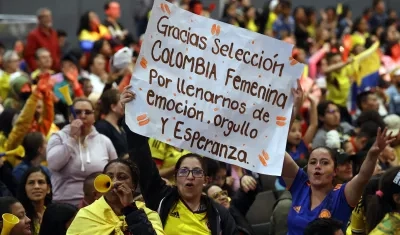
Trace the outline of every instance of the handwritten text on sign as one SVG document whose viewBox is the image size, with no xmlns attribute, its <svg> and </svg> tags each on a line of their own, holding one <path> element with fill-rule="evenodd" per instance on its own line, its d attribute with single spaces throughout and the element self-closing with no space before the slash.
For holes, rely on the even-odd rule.
<svg viewBox="0 0 400 235">
<path fill-rule="evenodd" d="M 239 166 L 262 174 L 281 175 L 283 160 L 292 108 L 291 88 L 295 86 L 296 80 L 302 74 L 303 66 L 291 57 L 292 46 L 280 41 L 233 26 L 192 14 L 161 0 L 155 0 L 144 41 L 131 83 L 137 100 L 127 105 L 126 121 L 132 131 L 211 158 Z"/>
</svg>

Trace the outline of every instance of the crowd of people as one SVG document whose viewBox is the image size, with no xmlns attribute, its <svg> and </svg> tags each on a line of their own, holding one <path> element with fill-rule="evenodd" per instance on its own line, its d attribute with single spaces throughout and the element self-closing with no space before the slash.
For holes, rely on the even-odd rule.
<svg viewBox="0 0 400 235">
<path fill-rule="evenodd" d="M 293 94 L 294 104 L 281 177 L 274 178 L 273 190 L 277 196 L 268 228 L 260 234 L 248 220 L 246 215 L 259 194 L 266 188 L 259 175 L 237 166 L 225 164 L 132 132 L 125 124 L 125 103 L 134 102 L 135 95 L 129 85 L 148 20 L 151 15 L 151 6 L 143 5 L 136 19 L 137 32 L 128 31 L 120 22 L 121 10 L 118 1 L 113 0 L 104 4 L 105 17 L 102 22 L 95 11 L 88 11 L 82 15 L 77 28 L 76 40 L 80 42 L 75 47 L 71 36 L 53 26 L 51 9 L 42 8 L 37 11 L 38 26 L 23 40 L 17 40 L 13 48 L 5 48 L 0 42 L 0 154 L 23 146 L 24 154 L 8 154 L 0 159 L 0 215 L 11 213 L 20 219 L 9 235 L 108 234 L 183 234 L 308 235 L 400 234 L 400 20 L 395 9 L 386 9 L 384 0 L 374 0 L 361 16 L 354 17 L 350 8 L 341 4 L 318 11 L 311 7 L 301 6 L 293 8 L 290 0 L 269 0 L 263 9 L 256 9 L 249 0 L 229 0 L 225 5 L 221 21 L 294 44 L 293 58 L 306 66 Z M 200 0 L 167 1 L 198 15 L 209 17 L 216 5 L 204 6 Z M 94 186 L 95 178 L 104 173 L 111 178 L 113 186 L 107 193 L 97 191 Z M 132 52 L 132 57 L 124 68 L 113 66 L 116 53 L 122 50 Z M 72 110 L 59 88 L 68 86 L 73 101 Z"/>
</svg>

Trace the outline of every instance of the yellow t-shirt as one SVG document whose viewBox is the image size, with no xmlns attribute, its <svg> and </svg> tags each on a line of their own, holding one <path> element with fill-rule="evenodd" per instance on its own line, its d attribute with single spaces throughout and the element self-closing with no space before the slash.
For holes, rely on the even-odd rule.
<svg viewBox="0 0 400 235">
<path fill-rule="evenodd" d="M 254 20 L 249 20 L 246 27 L 247 29 L 254 32 L 258 32 L 258 27 L 255 22 Z"/>
<path fill-rule="evenodd" d="M 356 45 L 360 45 L 364 46 L 366 42 L 366 38 L 370 37 L 368 33 L 364 34 L 365 35 L 355 32 L 357 33 L 352 34 L 351 37 L 352 44 L 352 48 Z"/>
<path fill-rule="evenodd" d="M 10 90 L 10 74 L 3 72 L 0 69 L 0 99 L 4 102 L 7 97 Z"/>
<path fill-rule="evenodd" d="M 99 25 L 98 29 L 100 30 L 98 31 L 94 31 L 82 30 L 79 35 L 79 40 L 82 41 L 89 41 L 94 42 L 103 38 L 106 37 L 110 36 L 110 34 L 108 28 L 103 25 Z"/>
<path fill-rule="evenodd" d="M 310 25 L 306 27 L 306 29 L 310 37 L 315 38 L 316 36 L 316 27 L 314 25 Z"/>
<path fill-rule="evenodd" d="M 161 169 L 165 169 L 174 166 L 179 159 L 181 157 L 191 152 L 185 150 L 181 150 L 172 146 L 152 138 L 149 139 L 149 144 L 153 158 L 156 159 L 163 161 L 163 163 Z M 174 181 L 172 176 L 171 178 L 167 179 L 172 182 Z"/>
<path fill-rule="evenodd" d="M 396 235 L 400 234 L 400 213 L 393 212 L 395 213 L 388 213 L 376 227 L 368 234 L 371 235 Z"/>
<path fill-rule="evenodd" d="M 354 234 L 351 232 L 360 233 L 365 233 L 366 229 L 366 219 L 364 215 L 364 208 L 362 205 L 362 200 L 361 198 L 357 206 L 353 209 L 350 221 L 349 220 L 349 225 L 346 232 L 346 235 L 350 235 Z"/>
<path fill-rule="evenodd" d="M 208 221 L 206 217 L 205 219 L 206 212 L 192 212 L 180 199 L 175 208 L 169 212 L 166 223 L 164 229 L 165 234 L 172 235 L 210 235 L 211 231 L 208 226 Z"/>
<path fill-rule="evenodd" d="M 349 95 L 350 95 L 351 81 L 350 77 L 354 74 L 353 70 L 352 65 L 348 65 L 337 72 L 332 72 L 330 75 L 330 79 L 328 79 L 327 86 L 327 100 L 331 101 L 334 103 L 343 107 L 346 107 Z M 336 80 L 338 84 L 338 86 L 337 87 L 334 83 Z"/>
<path fill-rule="evenodd" d="M 277 19 L 278 17 L 278 15 L 276 13 L 272 12 L 270 12 L 268 18 L 266 25 L 266 29 L 268 30 L 272 30 L 273 26 L 273 25 Z"/>
</svg>

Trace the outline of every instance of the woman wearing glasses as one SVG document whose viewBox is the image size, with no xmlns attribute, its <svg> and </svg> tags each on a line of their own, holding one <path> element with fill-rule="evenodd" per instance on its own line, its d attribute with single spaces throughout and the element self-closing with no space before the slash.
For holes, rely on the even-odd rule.
<svg viewBox="0 0 400 235">
<path fill-rule="evenodd" d="M 175 178 L 176 186 L 167 186 L 160 176 L 156 165 L 153 160 L 148 143 L 147 138 L 132 132 L 125 124 L 128 143 L 135 143 L 129 146 L 129 156 L 137 165 L 139 169 L 143 169 L 139 181 L 140 188 L 147 207 L 152 210 L 158 211 L 166 234 L 183 235 L 189 234 L 194 235 L 231 235 L 238 234 L 235 222 L 228 210 L 202 193 L 203 189 L 203 185 L 207 183 L 207 171 L 205 162 L 201 156 L 192 153 L 182 156 L 177 162 L 175 166 Z M 129 90 L 130 86 L 127 86 L 121 96 L 121 103 L 124 104 L 134 99 L 134 94 Z"/>
<path fill-rule="evenodd" d="M 57 202 L 68 203 L 77 206 L 83 198 L 83 183 L 86 177 L 93 173 L 102 171 L 104 167 L 109 161 L 117 158 L 116 152 L 112 143 L 108 137 L 98 133 L 93 125 L 95 121 L 93 104 L 87 98 L 77 98 L 73 104 L 74 109 L 78 119 L 73 120 L 71 115 L 71 124 L 66 126 L 58 132 L 52 135 L 48 143 L 47 150 L 47 155 L 48 167 L 52 173 L 51 180 L 53 188 L 53 200 Z"/>
</svg>

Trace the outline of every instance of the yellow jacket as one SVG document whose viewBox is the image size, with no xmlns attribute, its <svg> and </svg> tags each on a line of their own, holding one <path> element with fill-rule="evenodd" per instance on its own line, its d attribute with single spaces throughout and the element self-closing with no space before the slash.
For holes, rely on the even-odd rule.
<svg viewBox="0 0 400 235">
<path fill-rule="evenodd" d="M 101 24 L 99 26 L 99 31 L 94 31 L 82 30 L 79 35 L 79 40 L 82 41 L 87 41 L 94 42 L 103 38 L 107 38 L 111 37 L 111 36 L 107 27 Z"/>
<path fill-rule="evenodd" d="M 382 220 L 369 234 L 370 235 L 396 235 L 400 234 L 400 213 L 392 212 L 394 213 L 389 213 L 385 215 L 385 216 Z"/>
<path fill-rule="evenodd" d="M 20 145 L 21 145 L 26 134 L 32 130 L 32 124 L 34 119 L 34 115 L 36 111 L 36 107 L 38 102 L 41 98 L 39 92 L 34 91 L 30 96 L 24 106 L 12 130 L 9 135 L 7 140 L 3 147 L 6 151 L 16 149 Z M 42 132 L 46 136 L 52 132 L 56 130 L 53 123 L 54 115 L 54 111 L 52 97 L 50 94 L 43 98 L 44 106 L 44 111 L 41 120 L 38 124 L 38 131 Z M 18 165 L 21 161 L 12 156 L 8 156 L 7 160 L 14 166 Z"/>
<path fill-rule="evenodd" d="M 125 220 L 125 216 L 117 216 L 105 200 L 103 196 L 89 206 L 80 209 L 67 231 L 67 235 L 105 235 L 107 234 L 124 235 L 123 230 L 127 228 L 128 226 Z M 157 235 L 165 235 L 161 221 L 159 216 L 156 212 L 149 209 L 145 207 L 145 203 L 136 201 L 136 205 L 139 209 L 143 209 L 146 214 L 148 219 L 152 225 Z"/>
</svg>

